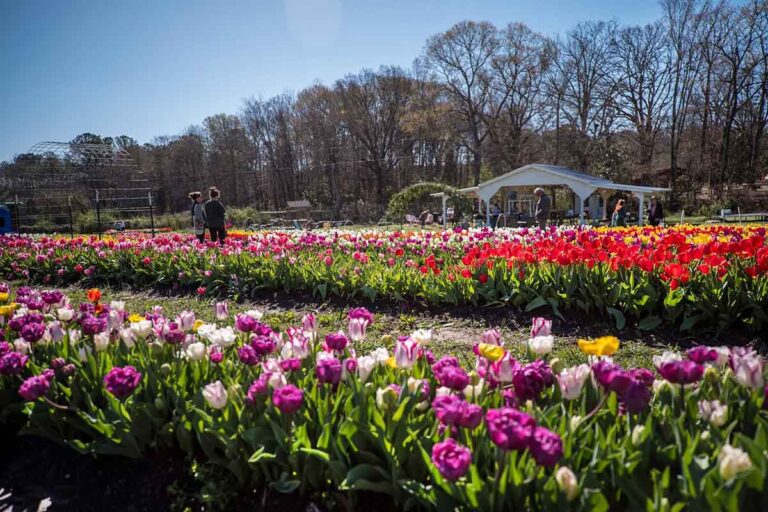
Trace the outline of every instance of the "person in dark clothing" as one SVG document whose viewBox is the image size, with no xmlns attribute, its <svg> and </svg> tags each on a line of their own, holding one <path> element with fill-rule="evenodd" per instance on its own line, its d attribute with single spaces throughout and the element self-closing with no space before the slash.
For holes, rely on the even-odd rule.
<svg viewBox="0 0 768 512">
<path fill-rule="evenodd" d="M 205 233 L 206 221 L 205 223 L 204 201 L 202 193 L 197 191 L 189 194 L 189 196 L 192 202 L 191 211 L 193 228 L 197 238 L 200 243 L 205 243 Z"/>
<path fill-rule="evenodd" d="M 541 187 L 537 187 L 533 193 L 537 199 L 534 218 L 540 230 L 546 229 L 548 219 L 550 212 L 550 198 Z"/>
<path fill-rule="evenodd" d="M 212 242 L 219 242 L 223 247 L 226 236 L 225 223 L 226 212 L 225 208 L 219 199 L 220 193 L 216 187 L 210 187 L 209 194 L 210 200 L 206 202 L 204 208 L 206 223 L 209 229 Z"/>
<path fill-rule="evenodd" d="M 659 225 L 664 218 L 663 209 L 661 203 L 656 196 L 653 196 L 649 207 L 648 214 L 648 218 L 650 225 L 655 227 Z"/>
<path fill-rule="evenodd" d="M 626 216 L 625 203 L 624 199 L 619 199 L 616 204 L 611 220 L 611 227 L 621 227 L 626 226 Z"/>
</svg>

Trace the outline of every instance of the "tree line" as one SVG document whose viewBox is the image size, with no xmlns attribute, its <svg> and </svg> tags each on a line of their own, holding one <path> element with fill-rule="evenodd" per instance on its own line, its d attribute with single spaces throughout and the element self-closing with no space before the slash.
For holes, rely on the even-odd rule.
<svg viewBox="0 0 768 512">
<path fill-rule="evenodd" d="M 518 22 L 501 27 L 488 22 L 465 21 L 429 38 L 410 69 L 389 66 L 352 73 L 329 85 L 315 84 L 295 93 L 245 100 L 239 113 L 213 115 L 176 136 L 163 136 L 141 146 L 127 136 L 107 140 L 128 150 L 157 191 L 160 210 L 177 211 L 187 206 L 186 192 L 216 184 L 229 204 L 276 210 L 283 209 L 289 200 L 305 199 L 338 215 L 348 215 L 356 208 L 378 216 L 393 193 L 414 182 L 435 181 L 458 187 L 467 186 L 534 161 L 562 165 L 627 183 L 663 167 L 674 191 L 670 199 L 677 206 L 693 205 L 703 190 L 716 199 L 727 200 L 733 192 L 732 184 L 755 183 L 768 176 L 768 154 L 764 140 L 768 115 L 768 2 L 756 0 L 734 3 L 699 0 L 661 0 L 662 18 L 645 26 L 621 26 L 612 21 L 583 21 L 561 36 L 547 37 Z M 22 172 L 25 155 L 1 165 L 3 177 Z"/>
</svg>

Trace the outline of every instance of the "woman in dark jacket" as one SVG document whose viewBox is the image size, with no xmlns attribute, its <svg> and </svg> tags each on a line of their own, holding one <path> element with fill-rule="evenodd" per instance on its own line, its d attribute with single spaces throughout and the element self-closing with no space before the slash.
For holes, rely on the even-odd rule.
<svg viewBox="0 0 768 512">
<path fill-rule="evenodd" d="M 226 236 L 225 224 L 226 218 L 226 212 L 225 208 L 219 199 L 220 193 L 218 189 L 212 186 L 209 190 L 210 200 L 206 202 L 204 211 L 207 225 L 210 233 L 212 242 L 218 241 L 223 247 Z"/>
</svg>

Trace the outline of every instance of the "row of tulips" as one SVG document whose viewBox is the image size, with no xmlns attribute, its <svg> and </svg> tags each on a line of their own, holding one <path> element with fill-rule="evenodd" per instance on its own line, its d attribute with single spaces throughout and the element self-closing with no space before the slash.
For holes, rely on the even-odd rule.
<svg viewBox="0 0 768 512">
<path fill-rule="evenodd" d="M 649 228 L 518 230 L 463 230 L 436 232 L 269 232 L 231 237 L 222 249 L 214 244 L 198 244 L 191 235 L 173 234 L 152 238 L 137 233 L 119 239 L 0 237 L 0 273 L 13 280 L 23 277 L 48 286 L 77 283 L 181 290 L 237 299 L 254 295 L 264 290 L 309 293 L 321 299 L 332 297 L 370 301 L 385 300 L 443 304 L 507 304 L 522 310 L 606 317 L 620 329 L 628 322 L 646 330 L 671 323 L 685 330 L 742 325 L 759 332 L 768 322 L 768 250 L 764 228 L 718 227 L 681 227 L 677 228 Z"/>
<path fill-rule="evenodd" d="M 480 510 L 757 509 L 768 500 L 768 402 L 762 357 L 750 349 L 699 346 L 683 354 L 668 352 L 654 359 L 654 369 L 620 367 L 610 357 L 620 349 L 620 340 L 611 336 L 577 342 L 584 355 L 583 363 L 567 369 L 552 355 L 551 321 L 535 318 L 525 361 L 513 359 L 499 331 L 491 328 L 473 346 L 475 367 L 464 369 L 454 356 L 436 360 L 430 350 L 432 331 L 422 329 L 396 339 L 384 336 L 380 347 L 364 355 L 358 349 L 375 317 L 363 307 L 350 310 L 346 332 L 321 333 L 312 314 L 305 316 L 300 325 L 281 333 L 270 329 L 256 309 L 231 318 L 225 303 L 216 304 L 216 323 L 203 323 L 190 311 L 168 319 L 160 306 L 141 314 L 127 312 L 122 303 L 103 301 L 99 290 L 90 290 L 87 303 L 72 305 L 62 292 L 19 288 L 13 297 L 8 287 L 0 287 L 3 340 L 0 344 L 0 386 L 6 399 L 2 413 L 21 412 L 26 419 L 26 431 L 64 442 L 83 452 L 141 457 L 150 452 L 182 449 L 201 464 L 220 466 L 234 474 L 243 486 L 320 497 L 340 508 L 356 509 L 363 493 L 375 493 L 398 507 L 431 510 L 476 509 Z"/>
</svg>

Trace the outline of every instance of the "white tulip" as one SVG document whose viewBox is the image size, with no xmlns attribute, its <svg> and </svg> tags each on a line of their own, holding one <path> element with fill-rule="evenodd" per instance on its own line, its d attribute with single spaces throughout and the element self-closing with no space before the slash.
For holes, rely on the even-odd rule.
<svg viewBox="0 0 768 512">
<path fill-rule="evenodd" d="M 381 365 L 386 364 L 390 357 L 389 353 L 387 349 L 383 347 L 379 347 L 371 352 L 370 356 L 374 358 L 376 364 Z"/>
<path fill-rule="evenodd" d="M 571 368 L 564 369 L 557 377 L 563 398 L 570 400 L 574 400 L 580 396 L 584 384 L 591 373 L 591 369 L 587 364 L 582 364 Z"/>
<path fill-rule="evenodd" d="M 420 345 L 427 345 L 431 341 L 432 335 L 432 329 L 420 329 L 413 332 L 410 337 L 415 342 Z"/>
<path fill-rule="evenodd" d="M 206 357 L 207 353 L 207 348 L 205 344 L 201 342 L 193 342 L 188 345 L 185 350 L 186 354 L 188 360 L 193 361 L 201 361 Z"/>
<path fill-rule="evenodd" d="M 15 351 L 25 355 L 29 353 L 31 346 L 31 344 L 20 338 L 13 342 L 14 347 Z"/>
<path fill-rule="evenodd" d="M 711 401 L 702 400 L 698 402 L 698 406 L 701 417 L 715 427 L 721 427 L 726 423 L 728 415 L 728 406 L 717 400 Z"/>
<path fill-rule="evenodd" d="M 362 356 L 357 359 L 358 366 L 357 370 L 359 379 L 364 383 L 367 381 L 371 373 L 376 365 L 376 360 L 371 356 Z"/>
<path fill-rule="evenodd" d="M 74 316 L 74 309 L 70 307 L 65 307 L 57 309 L 57 316 L 60 321 L 66 322 L 71 321 Z"/>
<path fill-rule="evenodd" d="M 258 321 L 260 321 L 261 320 L 263 316 L 263 312 L 262 312 L 258 310 L 249 310 L 244 313 L 244 314 Z"/>
<path fill-rule="evenodd" d="M 723 479 L 730 480 L 740 473 L 748 470 L 752 468 L 752 462 L 749 456 L 745 451 L 727 444 L 722 447 L 719 456 L 719 470 Z"/>
<path fill-rule="evenodd" d="M 132 332 L 137 339 L 146 339 L 152 332 L 152 322 L 148 320 L 140 320 L 142 321 L 130 323 L 129 327 Z"/>
<path fill-rule="evenodd" d="M 528 339 L 528 347 L 534 354 L 539 355 L 544 355 L 549 353 L 552 351 L 554 343 L 554 337 L 550 335 L 545 336 L 539 336 L 532 338 Z"/>
<path fill-rule="evenodd" d="M 203 396 L 209 406 L 215 409 L 221 409 L 226 406 L 228 398 L 228 393 L 225 386 L 218 380 L 205 386 L 202 391 Z"/>
<path fill-rule="evenodd" d="M 114 300 L 110 302 L 109 306 L 111 310 L 115 310 L 119 312 L 121 312 L 125 311 L 125 301 L 120 301 Z"/>
<path fill-rule="evenodd" d="M 130 348 L 134 346 L 136 341 L 136 338 L 132 330 L 128 329 L 129 328 L 125 328 L 120 330 L 120 337 L 125 345 L 126 347 Z"/>
<path fill-rule="evenodd" d="M 96 352 L 102 351 L 108 348 L 110 342 L 110 338 L 109 333 L 105 332 L 101 332 L 103 333 L 98 333 L 94 335 L 94 348 Z"/>
<path fill-rule="evenodd" d="M 559 488 L 565 494 L 567 501 L 572 501 L 578 494 L 579 490 L 577 477 L 572 470 L 565 466 L 562 466 L 556 471 L 555 478 Z"/>
</svg>

